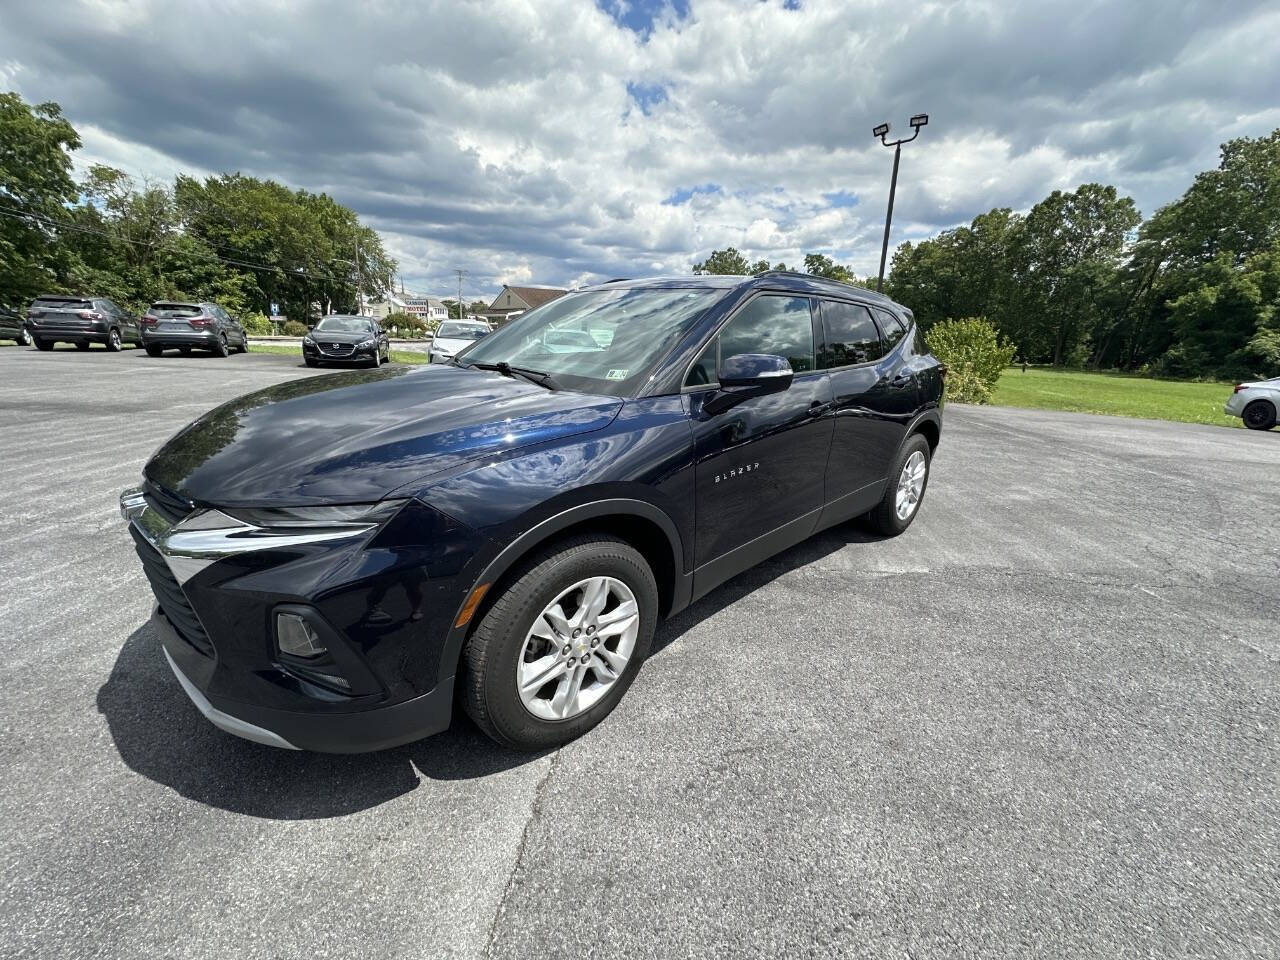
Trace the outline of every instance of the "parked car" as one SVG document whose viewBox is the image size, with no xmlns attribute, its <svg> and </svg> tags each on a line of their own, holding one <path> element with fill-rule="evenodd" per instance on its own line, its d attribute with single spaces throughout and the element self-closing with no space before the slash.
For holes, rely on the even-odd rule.
<svg viewBox="0 0 1280 960">
<path fill-rule="evenodd" d="M 167 349 L 177 348 L 183 355 L 188 355 L 193 348 L 206 350 L 226 358 L 233 350 L 242 353 L 247 352 L 247 334 L 242 325 L 216 303 L 208 302 L 195 303 L 164 301 L 152 304 L 142 319 L 142 341 L 148 355 L 157 358 Z"/>
<path fill-rule="evenodd" d="M 439 325 L 429 348 L 429 360 L 433 363 L 444 362 L 451 359 L 477 341 L 492 332 L 492 328 L 487 322 L 472 320 L 446 320 Z"/>
<path fill-rule="evenodd" d="M 119 307 L 110 298 L 49 295 L 44 295 L 33 301 L 27 312 L 27 326 L 37 350 L 52 350 L 57 342 L 69 342 L 86 351 L 92 343 L 102 343 L 111 351 L 119 351 L 125 342 L 141 345 L 141 328 L 137 318 Z"/>
<path fill-rule="evenodd" d="M 1277 424 L 1277 414 L 1280 409 L 1280 377 L 1267 380 L 1241 383 L 1236 385 L 1224 408 L 1224 412 L 1231 416 L 1240 417 L 1247 428 L 1257 430 L 1270 430 Z"/>
<path fill-rule="evenodd" d="M 509 323 L 451 363 L 350 372 L 289 382 L 228 402 L 169 440 L 146 464 L 142 487 L 123 492 L 120 505 L 158 602 L 152 624 L 180 684 L 206 717 L 225 731 L 279 747 L 358 752 L 404 743 L 447 728 L 456 696 L 481 728 L 501 744 L 532 750 L 564 743 L 590 729 L 617 705 L 649 650 L 656 624 L 743 570 L 833 524 L 860 516 L 883 536 L 905 532 L 919 512 L 941 431 L 942 367 L 927 349 L 907 309 L 871 291 L 805 275 L 775 272 L 757 277 L 704 277 L 610 283 L 565 295 Z M 595 327 L 608 320 L 610 345 L 574 353 L 545 350 L 546 333 Z"/>
<path fill-rule="evenodd" d="M 32 342 L 23 317 L 17 310 L 0 303 L 0 340 L 7 339 L 14 340 L 18 345 L 29 346 Z"/>
<path fill-rule="evenodd" d="M 344 315 L 330 315 L 322 318 L 303 339 L 302 345 L 305 364 L 312 367 L 331 362 L 352 363 L 368 363 L 376 367 L 389 360 L 389 338 L 378 322 L 367 317 Z"/>
</svg>

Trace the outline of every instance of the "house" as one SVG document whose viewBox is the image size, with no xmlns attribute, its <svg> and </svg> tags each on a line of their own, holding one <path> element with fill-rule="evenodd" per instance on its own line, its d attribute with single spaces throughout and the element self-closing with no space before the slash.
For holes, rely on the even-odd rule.
<svg viewBox="0 0 1280 960">
<path fill-rule="evenodd" d="M 515 286 L 505 285 L 486 311 L 478 311 L 478 314 L 498 326 L 512 317 L 551 301 L 567 293 L 566 289 L 540 286 Z"/>
<path fill-rule="evenodd" d="M 407 306 L 404 300 L 390 293 L 384 299 L 365 302 L 362 313 L 365 316 L 381 319 L 385 319 L 389 314 L 407 312 Z"/>
<path fill-rule="evenodd" d="M 441 300 L 427 296 L 403 295 L 402 293 L 405 312 L 420 317 L 429 323 L 437 323 L 448 318 L 448 308 Z"/>
</svg>

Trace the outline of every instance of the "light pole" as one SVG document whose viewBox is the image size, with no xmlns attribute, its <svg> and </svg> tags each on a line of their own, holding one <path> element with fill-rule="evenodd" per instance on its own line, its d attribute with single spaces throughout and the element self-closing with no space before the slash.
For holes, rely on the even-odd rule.
<svg viewBox="0 0 1280 960">
<path fill-rule="evenodd" d="M 918 114 L 910 117 L 909 124 L 913 129 L 912 136 L 889 142 L 885 139 L 890 129 L 889 123 L 883 123 L 873 128 L 873 135 L 879 138 L 883 145 L 895 148 L 888 205 L 882 247 L 882 253 L 877 284 L 877 292 L 882 291 L 893 210 L 900 156 L 901 145 L 912 141 L 918 136 L 921 128 L 928 123 L 928 114 Z"/>
</svg>

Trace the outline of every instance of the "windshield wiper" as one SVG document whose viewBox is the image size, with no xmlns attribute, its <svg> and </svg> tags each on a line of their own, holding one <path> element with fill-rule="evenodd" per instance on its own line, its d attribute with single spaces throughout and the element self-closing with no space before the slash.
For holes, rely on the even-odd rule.
<svg viewBox="0 0 1280 960">
<path fill-rule="evenodd" d="M 496 371 L 507 377 L 518 376 L 544 388 L 554 391 L 561 388 L 548 373 L 512 365 L 505 361 L 493 362 L 471 362 L 470 366 L 477 369 Z"/>
</svg>

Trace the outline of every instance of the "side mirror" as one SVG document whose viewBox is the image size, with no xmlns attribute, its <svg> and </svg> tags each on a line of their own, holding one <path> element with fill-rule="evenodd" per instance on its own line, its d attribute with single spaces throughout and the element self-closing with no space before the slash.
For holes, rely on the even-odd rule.
<svg viewBox="0 0 1280 960">
<path fill-rule="evenodd" d="M 787 359 L 778 355 L 756 354 L 738 354 L 722 361 L 719 376 L 720 389 L 705 403 L 704 408 L 708 413 L 717 414 L 725 411 L 747 399 L 784 391 L 790 387 L 794 377 L 794 373 Z"/>
</svg>

